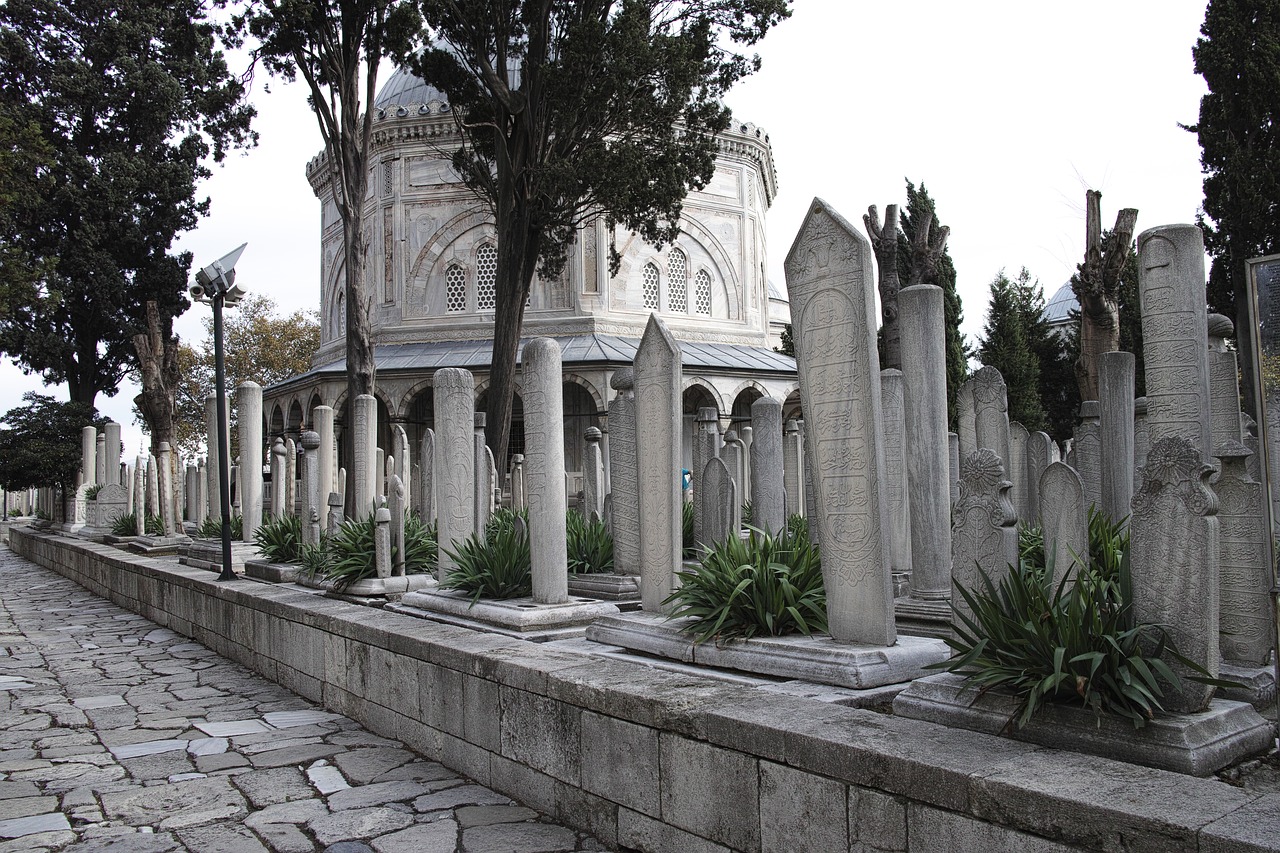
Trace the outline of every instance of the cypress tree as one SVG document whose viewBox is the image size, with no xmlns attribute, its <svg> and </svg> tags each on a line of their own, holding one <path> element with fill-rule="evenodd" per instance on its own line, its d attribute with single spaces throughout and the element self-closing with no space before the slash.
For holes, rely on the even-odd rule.
<svg viewBox="0 0 1280 853">
<path fill-rule="evenodd" d="M 991 293 L 986 322 L 978 350 L 978 355 L 983 364 L 999 369 L 1007 387 L 1009 417 L 1033 431 L 1047 429 L 1047 418 L 1041 399 L 1039 359 L 1030 342 L 1034 327 L 1039 321 L 1039 312 L 1035 310 L 1035 303 L 1043 303 L 1024 268 L 1017 282 L 1011 281 L 1002 269 L 990 285 Z"/>
</svg>

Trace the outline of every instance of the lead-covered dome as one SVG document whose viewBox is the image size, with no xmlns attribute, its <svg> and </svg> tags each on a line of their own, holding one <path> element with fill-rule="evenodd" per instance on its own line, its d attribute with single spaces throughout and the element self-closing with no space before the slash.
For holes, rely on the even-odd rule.
<svg viewBox="0 0 1280 853">
<path fill-rule="evenodd" d="M 442 92 L 405 69 L 397 69 L 381 88 L 374 100 L 374 107 L 380 109 L 389 111 L 398 107 L 417 108 L 424 106 L 433 106 L 443 112 L 448 110 L 448 99 Z"/>
</svg>

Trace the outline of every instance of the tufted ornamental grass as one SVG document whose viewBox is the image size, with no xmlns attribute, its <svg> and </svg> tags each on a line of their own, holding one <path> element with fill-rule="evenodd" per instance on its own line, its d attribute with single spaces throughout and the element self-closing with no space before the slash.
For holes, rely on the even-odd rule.
<svg viewBox="0 0 1280 853">
<path fill-rule="evenodd" d="M 290 513 L 278 516 L 268 516 L 255 531 L 254 538 L 259 551 L 269 562 L 290 564 L 299 562 L 301 558 L 302 540 L 302 530 L 300 518 Z"/>
<path fill-rule="evenodd" d="M 587 519 L 577 512 L 570 509 L 566 515 L 568 571 L 574 574 L 599 573 L 609 573 L 614 571 L 614 548 L 613 539 L 607 526 L 603 521 L 595 519 Z"/>
<path fill-rule="evenodd" d="M 119 516 L 112 524 L 111 535 L 120 536 L 136 536 L 137 513 L 129 513 Z M 148 515 L 144 523 L 144 534 L 158 536 L 163 535 L 163 521 L 159 515 Z"/>
<path fill-rule="evenodd" d="M 522 518 L 507 510 L 505 515 L 495 514 L 486 529 L 486 537 L 482 540 L 473 533 L 459 545 L 456 551 L 445 550 L 455 563 L 455 567 L 440 584 L 441 588 L 459 590 L 470 595 L 472 606 L 482 598 L 502 600 L 532 596 L 531 552 L 527 529 Z"/>
<path fill-rule="evenodd" d="M 663 603 L 675 605 L 671 618 L 692 617 L 682 630 L 693 635 L 694 641 L 745 639 L 760 635 L 827 633 L 826 601 L 818 549 L 807 538 L 785 533 L 775 536 L 751 527 L 748 538 L 731 537 L 706 549 L 697 570 L 676 572 L 680 585 Z"/>
<path fill-rule="evenodd" d="M 222 527 L 221 521 L 211 517 L 205 519 L 198 528 L 197 537 L 204 538 L 220 539 Z M 232 541 L 240 541 L 243 537 L 243 518 L 239 515 L 233 515 L 230 520 L 231 536 Z"/>
</svg>

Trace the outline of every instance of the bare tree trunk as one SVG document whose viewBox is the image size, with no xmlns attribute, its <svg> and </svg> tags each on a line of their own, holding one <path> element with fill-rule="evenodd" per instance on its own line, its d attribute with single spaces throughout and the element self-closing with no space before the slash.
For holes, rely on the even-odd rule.
<svg viewBox="0 0 1280 853">
<path fill-rule="evenodd" d="M 875 204 L 868 207 L 868 214 L 864 215 L 864 223 L 877 260 L 878 274 L 878 287 L 881 305 L 883 354 L 881 365 L 884 369 L 901 367 L 900 335 L 898 321 L 898 295 L 901 286 L 897 266 L 898 233 L 899 229 L 898 205 L 892 203 L 886 207 L 885 219 L 882 227 Z"/>
<path fill-rule="evenodd" d="M 1098 400 L 1098 375 L 1102 353 L 1119 350 L 1120 337 L 1118 292 L 1121 273 L 1129 253 L 1138 210 L 1129 208 L 1118 211 L 1115 225 L 1104 243 L 1102 236 L 1100 208 L 1101 192 L 1089 189 L 1086 193 L 1086 233 L 1085 260 L 1071 283 L 1081 309 L 1080 355 L 1074 368 L 1082 401 Z"/>
<path fill-rule="evenodd" d="M 176 336 L 165 340 L 162 330 L 156 301 L 149 301 L 146 305 L 147 332 L 136 334 L 132 340 L 138 356 L 141 379 L 141 390 L 134 401 L 147 424 L 151 437 L 151 452 L 159 457 L 159 444 L 164 441 L 174 448 L 174 419 L 176 391 L 181 379 L 177 361 L 178 348 Z"/>
<path fill-rule="evenodd" d="M 540 235 L 532 234 L 528 225 L 511 213 L 506 217 L 507 224 L 499 220 L 498 236 L 497 281 L 504 295 L 495 300 L 495 319 L 487 405 L 486 442 L 500 471 L 505 469 L 509 444 L 517 359 L 524 309 L 537 263 Z"/>
</svg>

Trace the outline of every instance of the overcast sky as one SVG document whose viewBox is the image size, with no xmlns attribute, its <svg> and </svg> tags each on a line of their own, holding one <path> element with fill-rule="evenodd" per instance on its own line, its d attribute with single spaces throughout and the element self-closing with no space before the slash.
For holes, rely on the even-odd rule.
<svg viewBox="0 0 1280 853">
<path fill-rule="evenodd" d="M 1003 268 L 1012 275 L 1025 265 L 1042 284 L 1047 298 L 1070 277 L 1083 252 L 1085 189 L 1101 190 L 1103 225 L 1109 228 L 1119 207 L 1138 207 L 1138 229 L 1194 220 L 1203 199 L 1197 138 L 1178 126 L 1196 121 L 1205 83 L 1194 72 L 1191 52 L 1204 17 L 1205 0 L 1084 0 L 1054 4 L 990 0 L 965 4 L 936 0 L 903 3 L 796 0 L 794 14 L 759 45 L 763 69 L 737 87 L 728 100 L 738 120 L 755 122 L 770 134 L 780 190 L 768 217 L 769 276 L 781 285 L 783 260 L 812 197 L 822 197 L 851 222 L 860 223 L 868 205 L 905 204 L 905 178 L 926 185 L 951 233 L 949 245 L 964 306 L 964 330 L 974 342 L 982 330 L 991 279 Z M 319 307 L 319 208 L 305 177 L 305 164 L 320 150 L 320 137 L 301 84 L 286 86 L 260 76 L 253 89 L 260 146 L 217 167 L 203 190 L 212 200 L 211 215 L 176 246 L 194 253 L 197 268 L 247 240 L 237 282 L 272 297 L 284 311 Z M 114 398 L 98 397 L 99 410 L 124 424 L 125 455 L 131 459 L 143 444 L 130 404 L 137 388 L 128 385 Z M 0 367 L 0 413 L 20 404 L 21 393 L 43 386 L 7 363 Z M 199 342 L 207 306 L 196 305 L 176 322 L 179 335 Z M 67 399 L 65 386 L 43 391 Z"/>
</svg>

